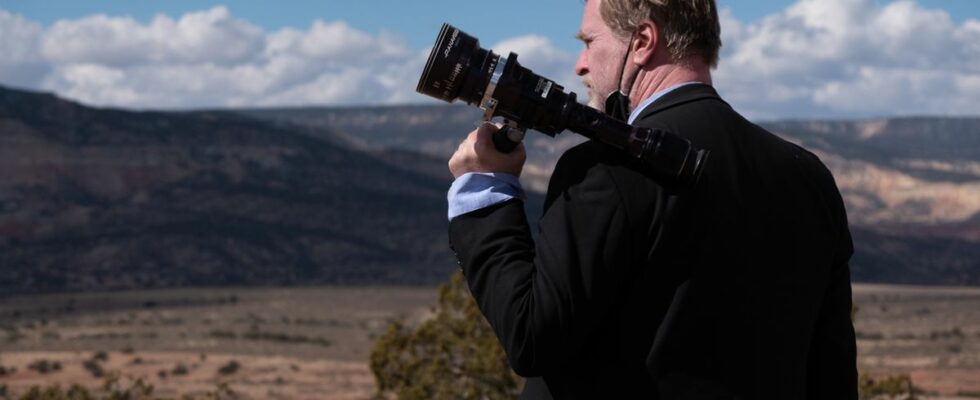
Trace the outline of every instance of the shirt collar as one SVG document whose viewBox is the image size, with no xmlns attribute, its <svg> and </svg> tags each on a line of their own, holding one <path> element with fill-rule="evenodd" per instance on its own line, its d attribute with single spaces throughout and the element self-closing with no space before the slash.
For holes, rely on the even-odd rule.
<svg viewBox="0 0 980 400">
<path fill-rule="evenodd" d="M 656 92 L 652 95 L 640 103 L 631 113 L 628 120 L 628 124 L 632 125 L 634 121 L 644 109 L 657 100 L 668 93 L 674 90 L 684 86 L 701 83 L 697 81 L 690 81 L 677 84 Z"/>
</svg>

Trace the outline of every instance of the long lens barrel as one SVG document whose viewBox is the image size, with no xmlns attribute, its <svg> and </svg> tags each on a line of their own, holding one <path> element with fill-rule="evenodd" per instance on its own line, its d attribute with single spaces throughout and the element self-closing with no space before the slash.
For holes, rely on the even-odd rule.
<svg viewBox="0 0 980 400">
<path fill-rule="evenodd" d="M 698 182 L 708 155 L 708 151 L 695 149 L 687 139 L 667 131 L 631 126 L 577 102 L 575 92 L 565 93 L 562 86 L 523 67 L 517 61 L 517 54 L 511 53 L 505 58 L 480 47 L 477 39 L 448 24 L 444 24 L 433 47 L 417 87 L 417 92 L 448 102 L 458 99 L 481 108 L 488 114 L 505 118 L 516 123 L 520 128 L 529 128 L 553 136 L 567 129 L 623 150 L 628 155 L 641 161 L 642 165 L 663 185 L 679 189 L 690 188 Z"/>
<path fill-rule="evenodd" d="M 633 126 L 598 111 L 576 101 L 576 94 L 571 92 L 561 113 L 566 129 L 625 151 L 628 155 L 641 161 L 649 172 L 662 184 L 676 188 L 689 188 L 695 186 L 699 180 L 708 155 L 708 151 L 696 149 L 687 139 L 665 130 Z"/>
</svg>

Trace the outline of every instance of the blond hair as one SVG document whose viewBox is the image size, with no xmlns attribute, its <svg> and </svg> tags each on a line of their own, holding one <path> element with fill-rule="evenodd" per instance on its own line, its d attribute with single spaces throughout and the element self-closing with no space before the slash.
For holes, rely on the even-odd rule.
<svg viewBox="0 0 980 400">
<path fill-rule="evenodd" d="M 717 65 L 721 45 L 720 26 L 715 0 L 601 0 L 600 13 L 604 21 L 616 35 L 627 40 L 643 21 L 649 19 L 657 25 L 674 62 L 685 63 L 693 56 L 700 56 L 706 64 L 712 67 Z"/>
</svg>

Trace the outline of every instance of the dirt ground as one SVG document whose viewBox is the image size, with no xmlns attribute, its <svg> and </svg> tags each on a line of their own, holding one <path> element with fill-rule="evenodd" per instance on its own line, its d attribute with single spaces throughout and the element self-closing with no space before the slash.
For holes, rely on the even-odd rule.
<svg viewBox="0 0 980 400">
<path fill-rule="evenodd" d="M 242 398 L 257 399 L 335 399 L 339 400 L 370 399 L 374 394 L 374 380 L 365 362 L 313 360 L 268 356 L 214 354 L 202 356 L 198 353 L 178 352 L 152 352 L 108 353 L 108 360 L 102 364 L 107 371 L 118 371 L 123 379 L 130 380 L 140 377 L 154 386 L 154 396 L 175 397 L 186 394 L 197 397 L 217 390 L 218 383 L 226 383 L 231 390 Z M 40 359 L 61 363 L 61 372 L 42 374 L 24 368 L 13 375 L 2 379 L 14 394 L 21 393 L 34 385 L 46 385 L 56 382 L 66 389 L 71 383 L 93 388 L 103 383 L 103 379 L 94 377 L 83 366 L 92 354 L 77 352 L 27 352 L 4 353 L 3 361 L 9 365 L 25 366 Z M 241 367 L 233 373 L 221 373 L 221 369 L 236 361 Z"/>
<path fill-rule="evenodd" d="M 155 394 L 170 396 L 211 392 L 222 381 L 243 398 L 322 399 L 367 399 L 375 395 L 375 385 L 367 361 L 373 339 L 384 331 L 391 320 L 417 320 L 425 317 L 436 302 L 437 290 L 433 287 L 313 287 L 270 289 L 240 288 L 205 288 L 106 293 L 84 293 L 28 296 L 0 299 L 0 366 L 15 368 L 15 372 L 0 377 L 0 385 L 7 385 L 10 394 L 17 395 L 36 385 L 56 383 L 66 386 L 75 383 L 94 388 L 105 380 L 83 367 L 98 352 L 106 352 L 107 360 L 99 363 L 105 371 L 117 372 L 124 378 L 142 378 L 155 386 Z M 37 361 L 59 362 L 60 370 L 41 373 L 28 367 Z M 224 374 L 217 371 L 234 360 L 241 366 L 235 372 Z"/>
<path fill-rule="evenodd" d="M 965 398 L 980 398 L 980 288 L 946 288 L 879 285 L 854 285 L 854 302 L 859 308 L 855 317 L 855 327 L 858 338 L 859 369 L 875 375 L 906 373 L 910 375 L 915 385 L 929 392 Z"/>
<path fill-rule="evenodd" d="M 142 378 L 155 386 L 155 394 L 170 396 L 206 393 L 222 382 L 243 397 L 261 399 L 371 399 L 375 394 L 374 380 L 366 362 L 374 339 L 395 319 L 424 319 L 438 296 L 435 287 L 312 287 L 271 289 L 237 288 L 204 288 L 102 293 L 84 293 L 26 296 L 0 299 L 0 366 L 15 371 L 0 375 L 0 381 L 14 397 L 35 385 L 49 384 L 98 386 L 105 378 L 93 376 L 92 365 L 127 379 Z M 908 372 L 916 385 L 931 394 L 926 398 L 980 398 L 980 288 L 927 288 L 875 285 L 854 285 L 860 369 L 878 377 Z M 40 373 L 40 360 L 61 368 Z"/>
</svg>

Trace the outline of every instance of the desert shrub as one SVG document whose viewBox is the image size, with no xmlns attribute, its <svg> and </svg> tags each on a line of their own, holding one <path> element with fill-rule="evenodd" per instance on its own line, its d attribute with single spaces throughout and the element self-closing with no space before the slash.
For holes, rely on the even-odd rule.
<svg viewBox="0 0 980 400">
<path fill-rule="evenodd" d="M 309 337 L 297 334 L 295 335 L 291 335 L 286 333 L 261 331 L 254 329 L 241 335 L 241 338 L 250 340 L 263 341 L 271 341 L 280 343 L 297 344 L 312 344 L 324 347 L 328 347 L 333 344 L 330 340 L 320 337 Z"/>
<path fill-rule="evenodd" d="M 21 332 L 16 326 L 12 325 L 4 325 L 0 327 L 0 328 L 6 332 L 6 343 L 14 343 L 27 337 Z"/>
<path fill-rule="evenodd" d="M 523 384 L 522 379 L 512 372 L 496 337 L 466 288 L 462 274 L 457 271 L 448 283 L 441 285 L 434 317 L 415 327 L 409 327 L 397 321 L 390 324 L 386 332 L 376 340 L 370 356 L 370 366 L 378 385 L 379 396 L 392 391 L 400 400 L 477 398 L 482 399 L 511 399 L 516 397 Z"/>
<path fill-rule="evenodd" d="M 223 375 L 228 375 L 233 374 L 240 369 L 241 365 L 237 360 L 232 360 L 218 369 L 218 372 Z"/>
<path fill-rule="evenodd" d="M 884 340 L 884 335 L 879 332 L 864 332 L 859 330 L 854 333 L 857 340 Z"/>
<path fill-rule="evenodd" d="M 187 375 L 189 371 L 188 367 L 184 364 L 182 363 L 178 363 L 170 372 L 171 374 L 176 376 Z"/>
<path fill-rule="evenodd" d="M 92 376 L 97 378 L 105 376 L 105 371 L 102 366 L 100 362 L 95 359 L 88 359 L 83 362 L 83 368 L 91 374 Z"/>
<path fill-rule="evenodd" d="M 126 385 L 116 376 L 109 376 L 103 383 L 101 390 L 107 400 L 132 400 L 153 399 L 152 395 L 154 391 L 154 386 L 145 382 L 143 379 L 130 380 Z"/>
<path fill-rule="evenodd" d="M 101 387 L 91 389 L 75 384 L 71 385 L 67 390 L 63 390 L 57 383 L 47 386 L 34 386 L 21 396 L 20 400 L 148 400 L 152 399 L 153 387 L 140 379 L 128 382 L 124 385 L 117 377 L 108 377 L 103 383 Z"/>
<path fill-rule="evenodd" d="M 902 399 L 911 400 L 918 399 L 919 390 L 915 388 L 909 375 L 905 374 L 884 377 L 877 380 L 866 374 L 860 374 L 859 379 L 859 399 L 863 400 L 882 399 Z"/>
<path fill-rule="evenodd" d="M 50 361 L 46 359 L 38 359 L 28 365 L 28 369 L 35 371 L 41 374 L 47 374 L 47 373 L 60 371 L 62 368 L 61 363 L 56 361 Z"/>
<path fill-rule="evenodd" d="M 55 384 L 46 387 L 36 386 L 31 387 L 28 391 L 21 396 L 19 400 L 93 400 L 95 399 L 88 390 L 83 387 L 76 384 L 71 386 L 66 390 L 62 390 L 60 385 Z"/>
<path fill-rule="evenodd" d="M 950 330 L 939 330 L 930 332 L 930 340 L 953 339 L 962 339 L 966 337 L 959 327 L 955 327 Z"/>
<path fill-rule="evenodd" d="M 95 353 L 94 353 L 92 357 L 92 359 L 97 361 L 104 362 L 108 360 L 109 356 L 107 352 L 103 351 L 99 351 Z"/>
<path fill-rule="evenodd" d="M 234 339 L 238 337 L 234 332 L 222 330 L 212 330 L 209 334 L 210 337 L 218 339 Z"/>
<path fill-rule="evenodd" d="M 75 384 L 66 389 L 62 389 L 57 383 L 46 386 L 35 385 L 19 397 L 20 400 L 171 400 L 171 397 L 154 396 L 154 386 L 141 379 L 120 379 L 116 376 L 108 376 L 99 387 L 88 388 Z M 178 398 L 182 400 L 229 400 L 240 398 L 226 383 L 218 383 L 214 390 L 195 396 L 184 394 Z M 0 396 L 6 396 L 5 392 L 0 392 Z"/>
</svg>

